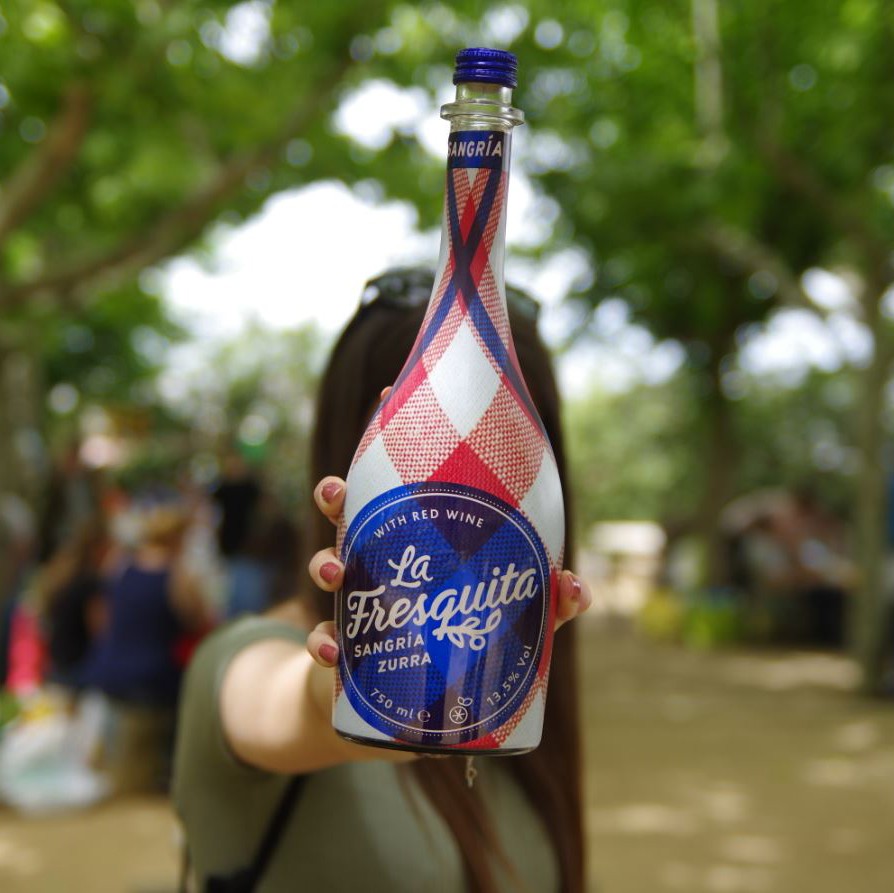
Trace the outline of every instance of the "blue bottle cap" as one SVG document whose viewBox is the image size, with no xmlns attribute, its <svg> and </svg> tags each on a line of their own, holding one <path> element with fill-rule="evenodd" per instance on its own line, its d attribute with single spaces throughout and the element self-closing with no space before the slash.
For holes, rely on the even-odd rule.
<svg viewBox="0 0 894 893">
<path fill-rule="evenodd" d="M 512 88 L 517 87 L 517 58 L 512 52 L 488 48 L 466 48 L 456 54 L 456 66 L 452 83 L 471 82 L 493 83 Z"/>
</svg>

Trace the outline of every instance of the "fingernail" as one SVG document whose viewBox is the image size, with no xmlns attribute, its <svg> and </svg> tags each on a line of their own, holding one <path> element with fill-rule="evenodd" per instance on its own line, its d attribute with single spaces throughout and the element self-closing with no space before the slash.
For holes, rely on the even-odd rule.
<svg viewBox="0 0 894 893">
<path fill-rule="evenodd" d="M 579 602 L 581 597 L 582 591 L 582 586 L 580 580 L 573 576 L 572 581 L 572 586 L 571 599 L 576 602 Z"/>
<path fill-rule="evenodd" d="M 332 583 L 338 576 L 341 572 L 341 567 L 337 564 L 333 562 L 326 562 L 320 567 L 319 572 L 321 578 L 328 583 Z"/>
<path fill-rule="evenodd" d="M 325 643 L 319 646 L 318 652 L 321 659 L 327 663 L 334 664 L 338 661 L 338 649 L 333 645 Z"/>
<path fill-rule="evenodd" d="M 342 489 L 342 485 L 334 481 L 328 481 L 321 489 L 321 495 L 323 500 L 327 503 L 331 503 L 338 495 Z"/>
</svg>

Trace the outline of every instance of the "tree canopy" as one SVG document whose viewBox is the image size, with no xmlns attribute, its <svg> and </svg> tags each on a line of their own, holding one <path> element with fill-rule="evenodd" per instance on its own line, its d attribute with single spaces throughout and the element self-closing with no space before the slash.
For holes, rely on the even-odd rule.
<svg viewBox="0 0 894 893">
<path fill-rule="evenodd" d="M 691 439 L 701 438 L 702 468 L 692 469 L 706 530 L 736 486 L 732 468 L 755 460 L 737 434 L 729 384 L 738 353 L 780 306 L 830 312 L 804 286 L 804 272 L 816 266 L 845 273 L 854 293 L 848 310 L 870 334 L 873 352 L 854 389 L 860 407 L 858 519 L 868 591 L 880 592 L 884 477 L 882 450 L 886 388 L 894 367 L 894 332 L 885 298 L 894 282 L 890 237 L 894 224 L 894 8 L 882 0 L 722 3 L 717 0 L 607 0 L 596 8 L 584 0 L 512 2 L 486 8 L 473 0 L 411 4 L 386 0 L 332 4 L 276 0 L 164 2 L 160 0 L 12 0 L 0 15 L 0 488 L 10 485 L 23 440 L 13 436 L 40 423 L 30 395 L 73 378 L 99 399 L 134 396 L 153 367 L 153 335 L 168 340 L 177 334 L 139 273 L 182 251 L 201 249 L 213 223 L 246 219 L 277 191 L 327 178 L 377 181 L 387 195 L 412 201 L 425 226 L 435 224 L 442 200 L 443 162 L 427 153 L 413 124 L 397 123 L 375 146 L 351 140 L 336 124 L 337 108 L 352 92 L 374 81 L 411 91 L 424 107 L 449 85 L 453 53 L 463 45 L 504 45 L 520 55 L 520 85 L 514 97 L 529 121 L 516 161 L 557 210 L 544 251 L 573 246 L 589 259 L 590 273 L 575 280 L 572 297 L 588 308 L 608 299 L 625 301 L 632 321 L 687 348 Z M 90 350 L 70 349 L 85 342 L 78 327 L 91 329 Z"/>
</svg>

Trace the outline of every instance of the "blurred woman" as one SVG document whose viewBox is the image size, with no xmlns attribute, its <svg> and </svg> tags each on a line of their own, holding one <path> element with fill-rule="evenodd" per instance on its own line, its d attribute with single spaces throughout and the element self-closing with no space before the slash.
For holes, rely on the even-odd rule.
<svg viewBox="0 0 894 893">
<path fill-rule="evenodd" d="M 588 607 L 588 587 L 567 570 L 560 577 L 556 635 L 542 744 L 536 751 L 508 759 L 478 758 L 480 778 L 469 788 L 464 758 L 418 759 L 415 755 L 352 744 L 335 735 L 330 717 L 337 652 L 330 622 L 305 631 L 333 614 L 332 594 L 341 584 L 342 567 L 329 548 L 345 494 L 344 474 L 382 388 L 394 381 L 420 327 L 432 284 L 432 275 L 416 271 L 389 274 L 368 287 L 365 301 L 335 346 L 320 391 L 311 465 L 319 514 L 311 538 L 311 574 L 316 587 L 303 604 L 286 606 L 276 615 L 238 621 L 208 639 L 196 655 L 185 687 L 178 737 L 174 798 L 186 829 L 200 890 L 256 890 L 271 893 L 295 889 L 397 893 L 401 891 L 583 893 L 584 883 L 574 624 L 561 625 Z M 520 363 L 553 445 L 560 473 L 565 472 L 557 394 L 548 356 L 536 333 L 536 304 L 515 292 L 510 299 L 510 318 Z"/>
<path fill-rule="evenodd" d="M 108 623 L 87 663 L 84 682 L 121 702 L 173 708 L 178 698 L 181 670 L 176 657 L 176 644 L 185 632 L 204 629 L 211 625 L 212 617 L 196 581 L 187 575 L 178 562 L 188 522 L 187 513 L 178 507 L 162 506 L 147 511 L 143 523 L 142 540 L 132 556 L 111 577 L 108 587 L 107 603 Z"/>
<path fill-rule="evenodd" d="M 87 661 L 84 673 L 84 685 L 107 695 L 113 703 L 114 729 L 105 755 L 118 792 L 159 787 L 166 782 L 173 740 L 175 713 L 182 673 L 182 663 L 178 658 L 178 644 L 186 633 L 208 630 L 213 620 L 198 584 L 182 567 L 181 550 L 189 519 L 187 513 L 178 506 L 160 505 L 144 513 L 141 541 L 131 557 L 112 575 L 107 588 L 108 623 Z"/>
</svg>

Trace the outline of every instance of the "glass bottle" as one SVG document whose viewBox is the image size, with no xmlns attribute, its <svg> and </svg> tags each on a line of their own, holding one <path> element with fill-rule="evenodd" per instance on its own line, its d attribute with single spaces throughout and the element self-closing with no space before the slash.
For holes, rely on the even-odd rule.
<svg viewBox="0 0 894 893">
<path fill-rule="evenodd" d="M 456 99 L 440 112 L 451 123 L 440 257 L 433 291 L 416 342 L 392 390 L 373 416 L 352 460 L 338 545 L 347 570 L 335 604 L 340 653 L 333 722 L 340 735 L 367 744 L 444 753 L 520 753 L 537 747 L 541 736 L 564 528 L 561 486 L 554 456 L 520 370 L 509 325 L 503 271 L 511 132 L 524 116 L 510 104 L 518 67 L 514 55 L 505 51 L 475 48 L 457 54 Z"/>
</svg>

